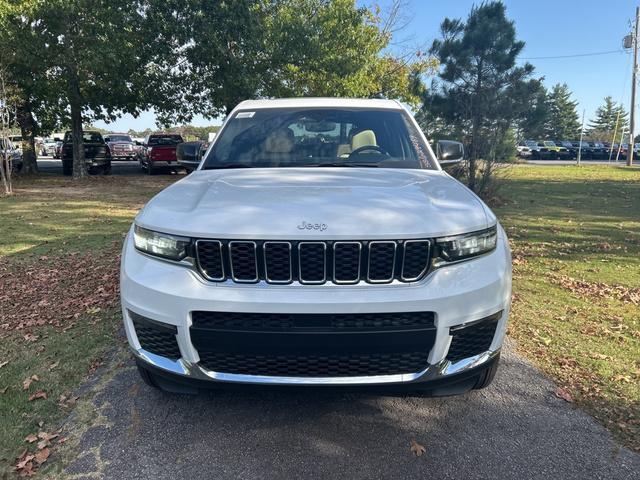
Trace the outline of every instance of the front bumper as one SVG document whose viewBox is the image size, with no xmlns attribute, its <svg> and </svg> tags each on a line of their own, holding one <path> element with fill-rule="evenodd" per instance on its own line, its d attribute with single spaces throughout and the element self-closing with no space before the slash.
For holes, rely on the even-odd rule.
<svg viewBox="0 0 640 480">
<path fill-rule="evenodd" d="M 498 246 L 493 252 L 473 260 L 434 270 L 422 280 L 413 284 L 363 285 L 292 285 L 212 283 L 206 281 L 192 269 L 146 256 L 135 250 L 131 233 L 127 238 L 123 249 L 121 275 L 121 294 L 124 322 L 129 343 L 138 361 L 167 374 L 198 382 L 229 384 L 332 386 L 434 384 L 444 379 L 458 377 L 466 372 L 474 372 L 495 360 L 503 341 L 510 306 L 511 284 L 511 259 L 505 232 L 500 228 Z M 191 311 L 205 311 L 306 314 L 411 312 L 426 311 L 435 312 L 435 339 L 424 368 L 418 371 L 389 375 L 320 377 L 276 376 L 236 374 L 209 370 L 202 366 L 200 356 L 190 338 Z M 452 339 L 451 328 L 477 321 L 502 311 L 489 349 L 468 357 L 452 361 L 446 358 Z M 180 358 L 173 360 L 143 349 L 138 339 L 130 312 L 176 327 Z"/>
</svg>

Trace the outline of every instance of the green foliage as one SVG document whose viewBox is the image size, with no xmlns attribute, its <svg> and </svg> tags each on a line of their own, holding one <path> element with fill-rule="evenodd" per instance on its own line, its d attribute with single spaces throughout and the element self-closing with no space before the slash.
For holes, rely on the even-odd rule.
<svg viewBox="0 0 640 480">
<path fill-rule="evenodd" d="M 577 109 L 577 102 L 571 100 L 571 92 L 566 84 L 557 84 L 553 86 L 548 98 L 549 108 L 549 114 L 546 137 L 559 140 L 571 140 L 579 137 L 581 126 Z"/>
<path fill-rule="evenodd" d="M 614 102 L 611 96 L 606 96 L 604 102 L 596 111 L 596 118 L 590 121 L 588 125 L 588 133 L 605 132 L 611 132 L 611 136 L 615 129 L 619 132 L 623 129 L 628 127 L 628 114 L 623 105 Z M 611 137 L 605 139 L 610 141 Z"/>
<path fill-rule="evenodd" d="M 517 57 L 524 47 L 524 43 L 516 39 L 514 22 L 507 19 L 505 5 L 499 1 L 492 1 L 473 7 L 466 21 L 446 19 L 441 24 L 441 39 L 433 41 L 431 52 L 441 62 L 441 69 L 430 91 L 425 97 L 423 120 L 435 120 L 434 125 L 445 124 L 450 131 L 458 133 L 469 145 L 469 188 L 476 189 L 476 160 L 483 157 L 490 158 L 494 144 L 501 143 L 514 123 L 523 118 L 530 102 L 539 90 L 539 84 L 529 78 L 534 70 L 532 65 L 515 66 Z M 424 126 L 429 134 L 429 123 Z"/>
</svg>

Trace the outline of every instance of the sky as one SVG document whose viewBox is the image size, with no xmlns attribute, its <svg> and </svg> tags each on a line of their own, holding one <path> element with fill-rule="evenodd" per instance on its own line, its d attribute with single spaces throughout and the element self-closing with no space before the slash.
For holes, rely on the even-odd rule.
<svg viewBox="0 0 640 480">
<path fill-rule="evenodd" d="M 515 22 L 517 38 L 527 43 L 519 61 L 523 63 L 527 61 L 536 67 L 534 75 L 545 79 L 545 85 L 549 88 L 557 83 L 567 83 L 579 105 L 580 114 L 585 110 L 587 123 L 608 94 L 629 108 L 632 60 L 631 54 L 622 50 L 622 39 L 630 30 L 630 25 L 640 1 L 622 0 L 506 0 L 507 16 Z M 479 0 L 406 0 L 403 12 L 403 29 L 397 33 L 394 41 L 400 44 L 394 48 L 428 47 L 438 35 L 440 24 L 445 17 L 466 19 L 473 4 L 480 4 Z M 137 119 L 126 115 L 112 123 L 96 122 L 97 126 L 115 131 L 142 130 L 155 127 L 155 115 L 151 111 L 142 113 Z M 221 123 L 221 119 L 208 119 L 198 116 L 191 123 L 201 126 Z M 579 56 L 564 58 L 538 58 L 547 57 L 588 54 L 617 51 L 611 54 Z M 383 8 L 390 0 L 378 0 Z"/>
</svg>

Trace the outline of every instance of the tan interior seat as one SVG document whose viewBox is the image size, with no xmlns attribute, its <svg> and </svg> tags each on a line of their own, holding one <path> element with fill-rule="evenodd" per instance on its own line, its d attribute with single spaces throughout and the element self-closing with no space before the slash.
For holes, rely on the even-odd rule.
<svg viewBox="0 0 640 480">
<path fill-rule="evenodd" d="M 377 143 L 375 133 L 371 130 L 362 130 L 352 136 L 351 141 L 351 151 L 367 146 L 377 146 Z"/>
<path fill-rule="evenodd" d="M 284 163 L 291 160 L 291 153 L 294 149 L 295 145 L 295 136 L 292 130 L 288 128 L 281 128 L 270 133 L 265 140 L 262 156 L 270 161 L 272 167 L 277 167 Z"/>
<path fill-rule="evenodd" d="M 338 144 L 337 155 L 339 157 L 348 157 L 350 153 L 358 148 L 366 146 L 377 146 L 377 140 L 375 134 L 372 130 L 366 129 L 368 130 L 355 131 L 358 133 L 352 133 L 351 136 L 350 144 Z"/>
</svg>

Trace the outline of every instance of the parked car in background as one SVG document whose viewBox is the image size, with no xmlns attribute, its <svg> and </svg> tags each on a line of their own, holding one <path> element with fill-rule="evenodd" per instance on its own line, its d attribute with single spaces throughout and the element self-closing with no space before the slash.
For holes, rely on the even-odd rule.
<svg viewBox="0 0 640 480">
<path fill-rule="evenodd" d="M 521 158 L 530 158 L 532 154 L 532 149 L 523 142 L 521 142 L 516 145 L 517 152 L 517 156 Z"/>
<path fill-rule="evenodd" d="M 133 160 L 137 158 L 137 153 L 134 142 L 130 135 L 123 133 L 112 133 L 104 135 L 104 139 L 110 150 L 112 160 Z"/>
<path fill-rule="evenodd" d="M 60 159 L 62 151 L 63 141 L 59 140 L 56 140 L 56 145 L 53 151 L 52 155 L 54 159 Z"/>
<path fill-rule="evenodd" d="M 543 145 L 541 147 L 540 142 L 533 140 L 523 140 L 517 146 L 526 147 L 531 151 L 530 158 L 538 160 L 542 159 L 555 159 L 556 153 L 551 151 Z"/>
<path fill-rule="evenodd" d="M 19 152 L 19 153 L 22 157 L 22 137 L 19 135 L 12 135 L 14 136 L 9 136 L 8 138 L 11 142 L 15 151 Z"/>
<path fill-rule="evenodd" d="M 592 159 L 597 159 L 599 160 L 608 159 L 609 152 L 606 148 L 603 143 L 599 142 L 587 142 L 592 149 Z"/>
<path fill-rule="evenodd" d="M 557 141 L 553 142 L 560 147 L 564 148 L 567 150 L 567 154 L 566 159 L 573 159 L 577 158 L 577 149 L 573 144 L 571 141 L 565 140 L 561 140 Z"/>
<path fill-rule="evenodd" d="M 22 169 L 23 165 L 22 155 L 18 150 L 13 142 L 8 138 L 0 138 L 0 161 L 3 166 L 4 164 L 4 155 L 6 154 L 10 159 L 12 163 L 12 172 L 15 173 L 19 172 Z"/>
<path fill-rule="evenodd" d="M 176 149 L 177 145 L 184 142 L 183 138 L 179 134 L 161 133 L 153 134 L 146 137 L 141 151 L 138 157 L 141 168 L 151 175 L 157 172 L 160 167 L 178 167 L 176 155 Z"/>
<path fill-rule="evenodd" d="M 588 142 L 584 141 L 580 142 L 581 141 L 571 141 L 572 144 L 576 150 L 576 159 L 579 151 L 581 159 L 585 160 L 589 159 L 593 159 L 594 151 L 593 147 Z"/>
<path fill-rule="evenodd" d="M 567 148 L 560 146 L 556 145 L 554 141 L 548 140 L 541 140 L 537 142 L 541 149 L 546 149 L 549 153 L 551 159 L 555 159 L 559 160 L 568 159 L 569 155 Z"/>
<path fill-rule="evenodd" d="M 43 156 L 53 156 L 55 149 L 59 143 L 57 140 L 50 138 L 45 138 L 42 142 L 40 146 L 40 154 Z"/>
<path fill-rule="evenodd" d="M 187 172 L 190 172 L 197 169 L 206 151 L 208 144 L 202 141 L 193 141 L 191 142 L 184 142 L 177 145 L 176 154 L 177 161 L 180 166 L 184 167 Z"/>
<path fill-rule="evenodd" d="M 111 156 L 109 148 L 105 142 L 100 132 L 94 131 L 83 131 L 83 137 L 85 156 L 85 161 L 90 174 L 96 174 L 100 173 L 107 175 L 111 173 Z M 73 174 L 73 151 L 72 136 L 69 130 L 65 135 L 62 148 L 61 155 L 64 176 Z"/>
</svg>

